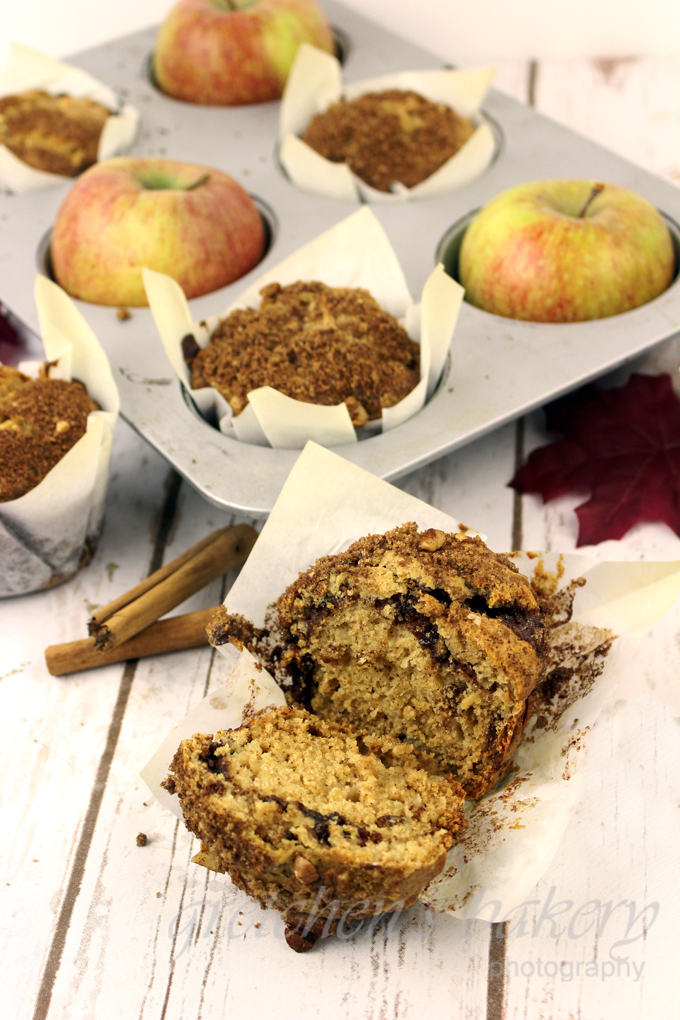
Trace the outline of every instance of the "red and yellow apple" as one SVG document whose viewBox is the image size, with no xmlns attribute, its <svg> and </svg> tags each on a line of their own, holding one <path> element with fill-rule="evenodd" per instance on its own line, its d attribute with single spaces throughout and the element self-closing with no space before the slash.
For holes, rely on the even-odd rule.
<svg viewBox="0 0 680 1020">
<path fill-rule="evenodd" d="M 240 278 L 257 264 L 264 253 L 265 237 L 261 216 L 247 192 L 232 178 L 216 169 L 164 159 L 120 157 L 93 165 L 70 189 L 59 211 L 52 232 L 50 253 L 55 279 L 72 296 L 95 304 L 141 306 L 147 304 L 140 268 L 148 267 L 175 278 L 189 298 L 212 292 Z"/>
<path fill-rule="evenodd" d="M 306 42 L 328 52 L 334 52 L 333 36 L 324 14 L 314 0 L 180 0 L 169 12 L 158 33 L 153 63 L 154 74 L 159 87 L 170 96 L 193 103 L 217 105 L 239 105 L 264 102 L 280 98 L 300 43 Z"/>
<path fill-rule="evenodd" d="M 675 256 L 670 232 L 659 212 L 647 200 L 620 186 L 584 180 L 558 179 L 521 184 L 497 196 L 479 212 L 465 232 L 459 254 L 458 277 L 466 292 L 466 300 L 477 307 L 500 316 L 539 322 L 574 322 L 607 317 L 637 308 L 661 294 L 671 283 L 675 269 Z"/>
</svg>

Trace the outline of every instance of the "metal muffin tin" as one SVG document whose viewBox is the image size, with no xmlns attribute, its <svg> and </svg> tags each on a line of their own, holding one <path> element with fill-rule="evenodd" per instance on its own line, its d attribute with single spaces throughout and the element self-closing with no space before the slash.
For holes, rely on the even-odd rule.
<svg viewBox="0 0 680 1020">
<path fill-rule="evenodd" d="M 430 402 L 413 418 L 391 431 L 336 450 L 345 458 L 384 479 L 396 479 L 638 355 L 680 331 L 680 283 L 677 279 L 662 296 L 633 312 L 589 323 L 550 326 L 499 318 L 464 304 L 442 381 Z M 201 107 L 174 101 L 158 92 L 149 79 L 148 68 L 155 32 L 144 31 L 75 56 L 71 61 L 109 84 L 142 112 L 142 126 L 133 154 L 163 156 L 216 166 L 237 178 L 258 200 L 273 237 L 265 259 L 247 276 L 225 288 L 190 303 L 196 320 L 223 310 L 253 279 L 357 208 L 357 204 L 334 201 L 298 191 L 285 177 L 276 158 L 278 103 L 235 108 Z M 227 438 L 195 415 L 169 365 L 148 309 L 133 309 L 131 320 L 118 321 L 115 309 L 80 303 L 80 308 L 107 351 L 120 388 L 122 414 L 209 502 L 251 516 L 267 515 L 300 451 L 252 447 Z M 551 177 L 592 178 L 620 184 L 646 197 L 666 216 L 679 249 L 680 190 L 494 90 L 485 102 L 485 112 L 496 126 L 500 149 L 490 170 L 464 188 L 431 199 L 373 206 L 400 260 L 415 299 L 438 258 L 447 249 L 455 262 L 455 242 L 473 211 L 504 189 L 525 181 Z M 0 195 L 0 299 L 20 320 L 37 333 L 33 286 L 36 268 L 44 269 L 49 230 L 70 182 L 54 190 L 22 195 Z M 323 3 L 344 44 L 346 81 L 398 71 L 439 67 L 438 59 L 333 2 Z"/>
</svg>

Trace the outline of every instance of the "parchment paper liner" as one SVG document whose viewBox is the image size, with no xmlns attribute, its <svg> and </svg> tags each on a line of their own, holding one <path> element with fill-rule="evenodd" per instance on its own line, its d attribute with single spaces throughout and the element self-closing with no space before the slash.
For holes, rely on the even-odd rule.
<svg viewBox="0 0 680 1020">
<path fill-rule="evenodd" d="M 107 358 L 92 331 L 69 297 L 53 282 L 39 275 L 34 287 L 46 360 L 57 363 L 48 370 L 51 378 L 80 380 L 102 409 L 89 415 L 85 434 L 34 489 L 17 499 L 0 504 L 0 596 L 19 595 L 54 585 L 72 576 L 94 551 L 102 525 L 112 437 L 119 409 L 119 397 Z M 18 365 L 26 374 L 37 376 L 41 361 Z"/>
<path fill-rule="evenodd" d="M 137 110 L 129 104 L 120 102 L 113 90 L 84 71 L 48 57 L 16 42 L 11 45 L 7 63 L 0 73 L 0 97 L 33 89 L 42 89 L 54 95 L 65 94 L 97 101 L 112 111 L 104 127 L 99 140 L 97 160 L 101 161 L 123 153 L 133 144 L 138 128 L 140 116 Z M 39 190 L 65 184 L 73 178 L 34 169 L 22 161 L 5 146 L 0 144 L 0 186 L 15 192 Z"/>
<path fill-rule="evenodd" d="M 433 196 L 463 186 L 480 175 L 491 164 L 495 151 L 495 140 L 489 124 L 481 117 L 480 109 L 495 73 L 495 68 L 461 70 L 437 70 L 405 72 L 367 79 L 343 87 L 341 67 L 336 58 L 307 44 L 302 44 L 290 73 L 282 99 L 279 124 L 280 160 L 292 182 L 302 190 L 345 201 L 394 202 Z M 444 103 L 470 119 L 478 128 L 465 145 L 431 176 L 411 189 L 397 183 L 390 194 L 373 188 L 354 174 L 347 164 L 333 162 L 320 155 L 300 138 L 313 116 L 324 111 L 343 95 L 350 101 L 368 92 L 388 89 L 413 90 L 435 102 Z"/>
<path fill-rule="evenodd" d="M 672 606 L 680 589 L 680 563 L 601 563 L 578 555 L 517 554 L 514 561 L 523 573 L 556 572 L 560 561 L 564 571 L 560 587 L 583 575 L 588 581 L 575 597 L 573 622 L 554 632 L 554 640 L 573 645 L 576 631 L 583 654 L 599 647 L 612 631 L 620 636 L 604 661 L 604 670 L 594 682 L 573 685 L 562 709 L 546 713 L 540 726 L 533 720 L 515 757 L 512 773 L 502 788 L 468 807 L 469 829 L 449 853 L 445 871 L 422 892 L 420 900 L 437 910 L 472 919 L 485 902 L 496 899 L 502 904 L 501 916 L 524 900 L 549 865 L 576 804 L 587 792 L 581 788 L 578 769 L 590 730 L 602 712 L 619 698 L 622 667 L 642 634 Z M 321 555 L 339 552 L 365 534 L 381 533 L 407 521 L 416 521 L 421 529 L 460 530 L 456 520 L 310 442 L 299 457 L 249 557 L 225 601 L 231 613 L 239 613 L 262 627 L 266 610 L 290 582 Z M 265 670 L 257 670 L 253 657 L 226 644 L 217 650 L 236 664 L 228 685 L 210 694 L 171 732 L 141 774 L 159 801 L 181 817 L 178 800 L 159 787 L 179 742 L 197 732 L 214 733 L 217 729 L 238 727 L 254 709 L 284 704 L 283 694 Z"/>
<path fill-rule="evenodd" d="M 334 287 L 365 287 L 382 307 L 402 322 L 412 339 L 420 342 L 421 381 L 401 402 L 383 411 L 382 419 L 361 428 L 365 436 L 396 427 L 416 413 L 435 390 L 445 362 L 465 290 L 438 265 L 424 285 L 420 306 L 413 304 L 402 269 L 380 223 L 369 208 L 365 206 L 282 261 L 258 279 L 225 311 L 199 323 L 193 321 L 182 288 L 170 277 L 146 268 L 142 270 L 148 301 L 169 360 L 204 418 L 216 417 L 222 432 L 244 442 L 281 448 L 301 448 L 309 438 L 328 447 L 357 441 L 358 437 L 345 404 L 323 407 L 290 398 L 267 386 L 249 392 L 249 403 L 239 416 L 233 418 L 230 406 L 213 387 L 191 390 L 189 371 L 182 354 L 182 339 L 190 333 L 202 349 L 220 320 L 236 308 L 259 307 L 261 288 L 274 281 L 286 285 L 299 280 L 318 280 Z"/>
</svg>

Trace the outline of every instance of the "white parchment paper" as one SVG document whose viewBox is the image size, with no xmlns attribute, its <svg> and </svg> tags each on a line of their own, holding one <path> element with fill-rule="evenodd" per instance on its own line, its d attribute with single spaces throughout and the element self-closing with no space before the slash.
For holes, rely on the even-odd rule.
<svg viewBox="0 0 680 1020">
<path fill-rule="evenodd" d="M 77 571 L 84 553 L 95 548 L 102 525 L 112 437 L 119 410 L 119 397 L 107 358 L 90 327 L 65 292 L 46 277 L 37 276 L 35 294 L 46 360 L 56 363 L 49 368 L 50 377 L 67 380 L 78 379 L 101 408 L 88 416 L 87 431 L 37 486 L 20 498 L 0 504 L 0 596 L 25 594 L 66 580 Z M 25 363 L 18 366 L 26 374 L 36 375 L 42 363 Z"/>
<path fill-rule="evenodd" d="M 123 153 L 132 145 L 138 130 L 140 115 L 131 104 L 120 103 L 113 90 L 84 71 L 48 57 L 16 42 L 11 45 L 7 62 L 0 72 L 0 97 L 34 89 L 41 89 L 55 95 L 66 94 L 79 98 L 88 98 L 100 103 L 112 111 L 104 127 L 99 142 L 97 160 L 104 160 Z M 0 186 L 14 192 L 21 192 L 44 189 L 67 183 L 71 178 L 38 170 L 23 162 L 4 145 L 0 145 Z"/>
<path fill-rule="evenodd" d="M 622 668 L 642 634 L 672 606 L 680 590 L 680 563 L 600 563 L 578 555 L 517 554 L 514 563 L 530 577 L 537 571 L 555 576 L 562 570 L 561 588 L 583 576 L 587 584 L 577 590 L 572 621 L 552 633 L 558 661 L 568 667 L 575 630 L 581 633 L 580 648 L 596 656 L 608 629 L 618 634 L 599 677 L 589 686 L 575 687 L 563 706 L 546 720 L 533 719 L 516 755 L 510 775 L 501 788 L 468 807 L 469 829 L 450 851 L 444 871 L 421 895 L 421 900 L 437 910 L 471 918 L 492 899 L 508 908 L 523 901 L 549 865 L 573 811 L 583 794 L 578 769 L 591 730 L 600 715 L 620 697 Z M 459 531 L 459 522 L 311 442 L 299 457 L 249 557 L 225 601 L 230 612 L 240 614 L 262 627 L 267 609 L 290 582 L 322 555 L 339 552 L 364 535 L 383 532 L 411 520 L 423 528 Z M 245 707 L 284 704 L 282 693 L 264 669 L 258 671 L 250 653 L 238 654 L 230 644 L 217 650 L 237 665 L 229 686 L 210 694 L 171 734 L 142 773 L 154 794 L 179 815 L 178 800 L 159 789 L 180 740 L 193 734 L 242 725 Z"/>
<path fill-rule="evenodd" d="M 438 265 L 425 283 L 419 306 L 414 304 L 396 255 L 380 223 L 369 208 L 365 206 L 279 263 L 258 279 L 225 311 L 199 323 L 194 322 L 181 286 L 168 276 L 145 268 L 142 272 L 148 301 L 169 360 L 200 411 L 209 420 L 213 415 L 224 433 L 245 442 L 281 448 L 302 448 L 308 439 L 326 446 L 338 446 L 359 439 L 344 403 L 325 407 L 292 399 L 267 386 L 250 392 L 247 408 L 234 418 L 225 399 L 212 387 L 192 391 L 189 371 L 182 353 L 182 339 L 190 333 L 203 349 L 220 320 L 236 309 L 260 307 L 260 290 L 272 281 L 285 285 L 298 281 L 318 280 L 330 286 L 366 288 L 381 306 L 401 321 L 412 339 L 420 343 L 420 382 L 401 402 L 383 411 L 382 420 L 365 425 L 361 431 L 368 435 L 393 428 L 417 413 L 435 390 L 448 353 L 465 290 Z"/>
<path fill-rule="evenodd" d="M 495 141 L 490 126 L 481 116 L 480 109 L 495 74 L 494 68 L 403 72 L 364 80 L 343 87 L 341 67 L 336 58 L 307 44 L 302 44 L 290 73 L 282 99 L 279 124 L 280 160 L 292 182 L 303 190 L 345 201 L 395 202 L 432 196 L 463 186 L 480 175 L 491 164 L 495 151 Z M 343 95 L 348 101 L 370 92 L 381 92 L 389 89 L 412 90 L 435 102 L 444 103 L 476 124 L 476 131 L 460 150 L 427 179 L 411 189 L 397 183 L 390 194 L 373 188 L 354 174 L 347 164 L 333 162 L 320 155 L 299 138 L 315 114 L 323 112 Z"/>
</svg>

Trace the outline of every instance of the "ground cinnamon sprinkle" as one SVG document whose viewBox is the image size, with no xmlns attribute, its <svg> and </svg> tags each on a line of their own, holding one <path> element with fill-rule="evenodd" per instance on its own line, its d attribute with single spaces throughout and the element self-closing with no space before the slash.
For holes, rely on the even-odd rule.
<svg viewBox="0 0 680 1020">
<path fill-rule="evenodd" d="M 267 385 L 297 400 L 324 405 L 346 403 L 353 423 L 360 426 L 381 416 L 382 408 L 393 406 L 411 391 L 419 381 L 419 347 L 391 314 L 385 312 L 366 290 L 355 288 L 332 288 L 320 282 L 296 282 L 285 287 L 275 282 L 262 289 L 261 309 L 235 310 L 217 326 L 207 347 L 189 358 L 192 388 L 212 386 L 221 392 L 237 416 L 247 404 L 249 391 Z"/>
<path fill-rule="evenodd" d="M 0 366 L 0 503 L 18 498 L 34 488 L 85 433 L 88 413 L 98 409 L 98 404 L 89 397 L 81 382 L 46 379 L 32 380 L 9 366 Z"/>
<path fill-rule="evenodd" d="M 110 112 L 105 106 L 90 99 L 63 95 L 56 96 L 42 90 L 30 90 L 25 92 L 0 98 L 0 141 L 21 160 L 34 168 L 64 176 L 74 176 L 96 162 L 100 135 Z"/>
<path fill-rule="evenodd" d="M 302 137 L 305 142 L 326 158 L 334 162 L 347 162 L 356 175 L 378 190 L 389 191 L 393 183 L 398 182 L 410 188 L 429 177 L 461 148 L 475 130 L 474 125 L 445 104 L 433 102 L 414 92 L 393 89 L 378 93 L 367 93 L 352 101 L 341 100 L 313 118 Z"/>
</svg>

